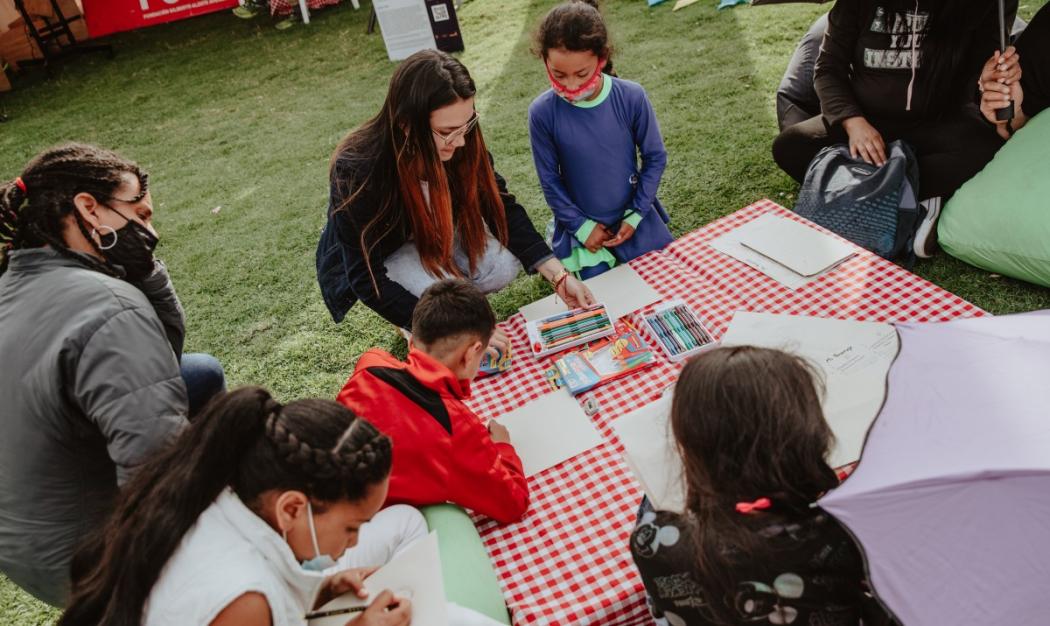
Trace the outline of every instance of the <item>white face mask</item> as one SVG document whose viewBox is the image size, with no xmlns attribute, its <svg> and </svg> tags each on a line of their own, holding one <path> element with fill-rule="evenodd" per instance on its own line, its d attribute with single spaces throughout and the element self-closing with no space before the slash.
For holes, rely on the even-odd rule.
<svg viewBox="0 0 1050 626">
<path fill-rule="evenodd" d="M 305 560 L 301 562 L 302 568 L 308 571 L 320 572 L 336 565 L 336 561 L 328 554 L 320 554 L 316 532 L 314 524 L 311 504 L 308 501 L 308 522 L 313 546 L 315 554 L 314 558 Z M 283 534 L 287 543 L 287 530 Z"/>
</svg>

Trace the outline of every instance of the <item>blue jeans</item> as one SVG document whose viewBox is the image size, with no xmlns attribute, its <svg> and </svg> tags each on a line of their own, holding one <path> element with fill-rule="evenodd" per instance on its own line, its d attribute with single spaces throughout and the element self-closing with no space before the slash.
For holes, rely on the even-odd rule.
<svg viewBox="0 0 1050 626">
<path fill-rule="evenodd" d="M 221 363 L 213 356 L 203 353 L 187 353 L 182 355 L 180 364 L 181 374 L 187 390 L 190 418 L 195 417 L 211 398 L 225 390 L 225 376 Z"/>
</svg>

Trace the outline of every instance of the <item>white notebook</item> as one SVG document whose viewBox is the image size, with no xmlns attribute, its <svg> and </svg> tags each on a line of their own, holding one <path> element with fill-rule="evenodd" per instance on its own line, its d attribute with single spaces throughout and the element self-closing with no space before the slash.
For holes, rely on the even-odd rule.
<svg viewBox="0 0 1050 626">
<path fill-rule="evenodd" d="M 741 240 L 741 244 L 763 255 L 805 277 L 815 276 L 831 269 L 854 256 L 858 252 L 854 246 L 799 222 L 784 217 L 770 216 L 761 227 L 751 229 Z"/>
<path fill-rule="evenodd" d="M 508 429 L 513 447 L 521 459 L 526 476 L 532 476 L 603 443 L 601 437 L 575 398 L 564 389 L 547 394 L 497 418 L 496 421 Z"/>
<path fill-rule="evenodd" d="M 345 608 L 366 606 L 384 590 L 389 590 L 396 596 L 409 598 L 412 604 L 412 626 L 448 626 L 447 607 L 439 549 L 436 531 L 432 531 L 427 537 L 418 540 L 398 554 L 389 562 L 365 580 L 365 586 L 371 597 L 362 600 L 352 593 L 341 596 L 320 607 L 318 612 L 338 611 Z M 308 626 L 343 626 L 361 613 L 348 613 L 308 619 Z"/>
</svg>

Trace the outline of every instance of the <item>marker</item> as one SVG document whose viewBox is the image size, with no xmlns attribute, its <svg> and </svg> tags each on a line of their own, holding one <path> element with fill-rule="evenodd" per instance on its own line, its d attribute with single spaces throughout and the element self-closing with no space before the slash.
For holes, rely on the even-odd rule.
<svg viewBox="0 0 1050 626">
<path fill-rule="evenodd" d="M 699 346 L 693 341 L 692 336 L 684 327 L 673 313 L 672 311 L 664 311 L 664 320 L 669 324 L 676 333 L 676 335 L 686 346 L 688 351 Z"/>
<path fill-rule="evenodd" d="M 699 347 L 705 343 L 702 336 L 696 330 L 690 319 L 690 316 L 684 316 L 676 309 L 671 311 L 671 313 L 685 332 L 689 335 L 696 347 Z"/>
</svg>

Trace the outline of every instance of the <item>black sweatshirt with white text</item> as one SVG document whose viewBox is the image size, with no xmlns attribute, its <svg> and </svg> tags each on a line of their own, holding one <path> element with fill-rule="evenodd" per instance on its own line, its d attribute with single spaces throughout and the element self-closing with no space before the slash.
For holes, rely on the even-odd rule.
<svg viewBox="0 0 1050 626">
<path fill-rule="evenodd" d="M 937 119 L 975 101 L 977 79 L 984 63 L 999 47 L 998 0 L 838 0 L 829 13 L 829 24 L 816 65 L 814 81 L 825 121 L 832 126 L 850 117 L 916 122 Z M 1018 0 L 1006 0 L 1007 24 L 1012 24 Z"/>
</svg>

